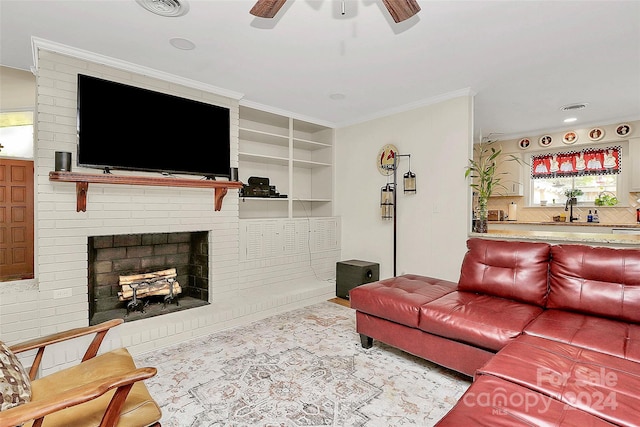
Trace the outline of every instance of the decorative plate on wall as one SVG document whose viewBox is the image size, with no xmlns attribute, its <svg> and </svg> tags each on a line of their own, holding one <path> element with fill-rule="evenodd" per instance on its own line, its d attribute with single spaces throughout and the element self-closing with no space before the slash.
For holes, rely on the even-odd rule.
<svg viewBox="0 0 640 427">
<path fill-rule="evenodd" d="M 563 137 L 563 142 L 566 144 L 571 144 L 575 143 L 578 139 L 578 137 L 577 133 L 573 131 L 568 131 L 570 132 L 566 132 Z"/>
<path fill-rule="evenodd" d="M 522 138 L 519 142 L 518 144 L 521 149 L 527 149 L 530 145 L 530 139 L 528 138 Z"/>
<path fill-rule="evenodd" d="M 601 128 L 594 128 L 589 131 L 588 136 L 589 134 L 589 139 L 593 141 L 597 141 L 603 138 L 605 133 L 603 129 Z"/>
<path fill-rule="evenodd" d="M 616 134 L 620 137 L 625 137 L 629 134 L 631 133 L 631 127 L 629 124 L 623 123 L 624 124 L 619 124 L 616 128 Z"/>
<path fill-rule="evenodd" d="M 547 147 L 547 146 L 551 145 L 552 141 L 552 137 L 549 135 L 544 135 L 539 138 L 539 145 L 543 147 Z"/>
<path fill-rule="evenodd" d="M 399 154 L 396 146 L 392 144 L 385 144 L 380 150 L 377 157 L 377 167 L 379 171 L 382 175 L 388 176 L 393 174 L 394 168 L 394 163 L 396 155 Z"/>
</svg>

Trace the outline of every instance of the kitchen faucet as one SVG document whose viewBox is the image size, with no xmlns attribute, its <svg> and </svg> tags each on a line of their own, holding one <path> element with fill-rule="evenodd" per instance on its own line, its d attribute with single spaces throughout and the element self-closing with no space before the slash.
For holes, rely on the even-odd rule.
<svg viewBox="0 0 640 427">
<path fill-rule="evenodd" d="M 573 206 L 576 200 L 575 198 L 569 197 L 566 202 L 565 209 L 565 211 L 568 211 L 570 207 L 570 212 L 569 221 L 572 222 L 579 220 L 579 217 L 574 217 L 573 214 Z"/>
</svg>

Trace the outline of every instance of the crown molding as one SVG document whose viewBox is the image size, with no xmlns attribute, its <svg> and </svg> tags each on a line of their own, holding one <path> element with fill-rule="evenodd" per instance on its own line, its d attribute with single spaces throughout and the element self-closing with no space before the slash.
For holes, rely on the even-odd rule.
<svg viewBox="0 0 640 427">
<path fill-rule="evenodd" d="M 475 96 L 477 93 L 470 88 L 465 88 L 426 99 L 385 110 L 380 111 L 368 116 L 362 117 L 353 121 L 336 123 L 337 122 L 324 121 L 283 110 L 244 99 L 240 100 L 240 105 L 297 119 L 336 129 L 353 125 L 407 111 L 426 106 L 433 105 L 452 99 L 464 96 Z"/>
<path fill-rule="evenodd" d="M 470 88 L 464 88 L 458 90 L 446 93 L 407 104 L 376 112 L 368 116 L 364 116 L 352 121 L 339 123 L 335 124 L 335 128 L 339 128 L 353 125 L 380 118 L 389 116 L 423 107 L 440 103 L 452 99 L 465 96 L 475 96 L 476 92 Z"/>
<path fill-rule="evenodd" d="M 335 128 L 336 124 L 332 122 L 320 120 L 319 119 L 299 114 L 281 109 L 251 101 L 246 99 L 239 100 L 239 105 L 287 117 L 290 117 L 294 119 L 311 123 L 331 128 Z"/>
<path fill-rule="evenodd" d="M 38 50 L 45 50 L 84 60 L 109 66 L 117 69 L 144 75 L 177 84 L 196 89 L 237 100 L 243 99 L 244 94 L 214 86 L 205 84 L 194 80 L 188 79 L 125 61 L 120 60 L 73 47 L 32 36 L 31 39 L 34 68 L 32 68 L 32 72 L 38 69 Z"/>
</svg>

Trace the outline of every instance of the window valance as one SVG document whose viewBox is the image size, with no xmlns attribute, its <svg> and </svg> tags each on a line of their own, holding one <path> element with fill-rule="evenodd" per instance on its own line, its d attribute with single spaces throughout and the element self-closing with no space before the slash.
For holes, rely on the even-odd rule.
<svg viewBox="0 0 640 427">
<path fill-rule="evenodd" d="M 615 147 L 597 148 L 589 148 L 579 151 L 562 152 L 537 155 L 532 156 L 531 161 L 531 178 L 567 177 L 585 175 L 619 174 L 621 171 L 621 146 L 613 146 Z"/>
</svg>

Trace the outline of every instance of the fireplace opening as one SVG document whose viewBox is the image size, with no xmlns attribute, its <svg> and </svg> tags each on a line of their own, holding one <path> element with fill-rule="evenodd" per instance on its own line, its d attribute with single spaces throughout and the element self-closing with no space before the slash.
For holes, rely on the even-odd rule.
<svg viewBox="0 0 640 427">
<path fill-rule="evenodd" d="M 126 235 L 94 236 L 88 238 L 89 325 L 94 325 L 110 319 L 119 318 L 129 321 L 156 316 L 176 311 L 188 309 L 209 304 L 209 282 L 208 231 L 192 232 L 131 234 Z M 132 283 L 143 297 L 134 299 L 130 287 L 124 293 L 122 283 L 130 281 L 132 276 L 141 279 Z M 147 286 L 157 280 L 165 280 L 164 285 L 165 291 L 147 292 Z M 166 274 L 164 278 L 156 278 L 159 273 Z"/>
</svg>

